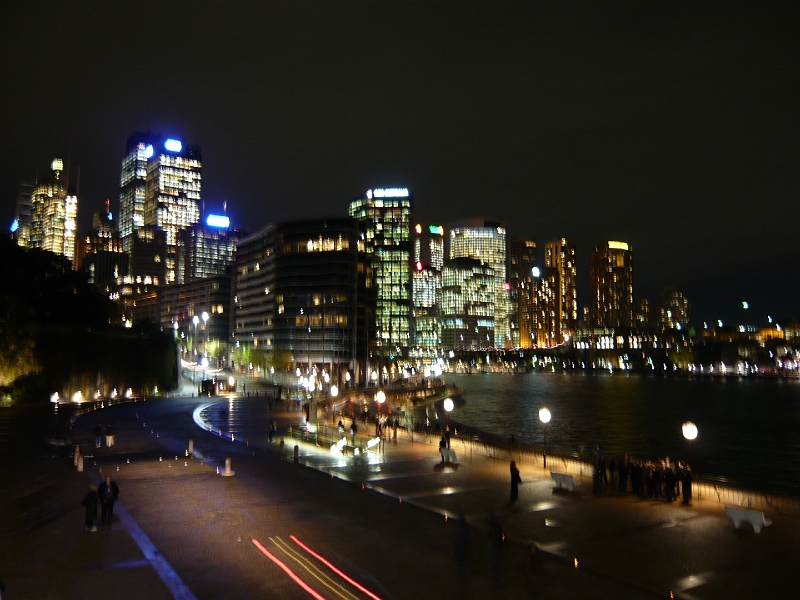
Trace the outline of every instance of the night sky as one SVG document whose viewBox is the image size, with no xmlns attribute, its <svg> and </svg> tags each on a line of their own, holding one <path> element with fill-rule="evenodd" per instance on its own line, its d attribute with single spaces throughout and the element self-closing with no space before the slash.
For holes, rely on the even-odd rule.
<svg viewBox="0 0 800 600">
<path fill-rule="evenodd" d="M 5 143 L 0 146 L 0 222 L 6 228 L 13 219 L 19 182 L 45 172 L 54 156 L 68 159 L 73 183 L 80 169 L 79 219 L 83 231 L 108 197 L 117 213 L 120 164 L 128 134 L 149 129 L 202 147 L 204 195 L 207 211 L 220 210 L 224 200 L 234 223 L 254 232 L 270 222 L 346 214 L 348 202 L 372 187 L 408 187 L 414 193 L 416 221 L 441 225 L 462 217 L 505 219 L 509 234 L 532 235 L 540 246 L 561 235 L 577 243 L 581 307 L 587 302 L 589 249 L 608 240 L 628 241 L 634 250 L 634 293 L 654 300 L 664 285 L 679 286 L 692 302 L 695 322 L 718 319 L 767 325 L 767 318 L 800 317 L 798 250 L 800 159 L 800 32 L 797 3 L 721 2 L 468 3 L 464 2 L 25 2 L 4 2 L 0 10 L 0 105 Z"/>
</svg>

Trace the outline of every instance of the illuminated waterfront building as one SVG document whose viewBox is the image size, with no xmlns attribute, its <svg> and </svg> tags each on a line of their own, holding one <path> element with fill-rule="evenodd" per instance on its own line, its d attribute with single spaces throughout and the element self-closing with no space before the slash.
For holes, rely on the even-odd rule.
<svg viewBox="0 0 800 600">
<path fill-rule="evenodd" d="M 352 201 L 349 206 L 349 215 L 362 223 L 365 233 L 365 248 L 368 255 L 373 259 L 377 289 L 376 324 L 376 345 L 379 353 L 390 358 L 396 355 L 405 355 L 409 346 L 412 342 L 411 307 L 412 283 L 411 278 L 411 225 L 413 205 L 412 196 L 406 188 L 368 189 L 365 198 Z"/>
<path fill-rule="evenodd" d="M 648 297 L 640 296 L 635 299 L 634 322 L 634 326 L 639 329 L 649 327 L 651 322 L 650 309 L 650 303 Z"/>
<path fill-rule="evenodd" d="M 179 240 L 179 267 L 183 273 L 183 278 L 185 282 L 212 276 L 225 274 L 234 261 L 237 242 L 245 235 L 240 229 L 231 228 L 228 217 L 217 215 L 209 215 L 204 222 L 195 224 L 182 231 Z"/>
<path fill-rule="evenodd" d="M 508 236 L 507 245 L 507 266 L 509 301 L 509 328 L 511 339 L 511 343 L 514 348 L 531 348 L 537 345 L 538 277 L 534 277 L 534 269 L 537 258 L 537 246 L 534 240 L 521 236 Z"/>
<path fill-rule="evenodd" d="M 549 346 L 567 342 L 577 329 L 578 318 L 576 272 L 575 245 L 564 237 L 545 244 L 544 267 L 540 284 L 540 327 L 544 328 L 539 338 Z"/>
<path fill-rule="evenodd" d="M 366 383 L 371 349 L 374 343 L 376 290 L 371 261 L 365 250 L 363 230 L 356 219 L 335 218 L 290 222 L 270 226 L 240 241 L 236 253 L 234 293 L 234 325 L 232 337 L 236 347 L 262 348 L 268 351 L 287 351 L 305 378 L 316 372 L 321 378 L 324 374 L 341 384 L 345 373 L 350 372 L 358 383 Z"/>
<path fill-rule="evenodd" d="M 412 272 L 412 312 L 414 327 L 414 348 L 424 352 L 434 352 L 441 349 L 441 332 L 439 327 L 438 310 L 441 300 L 441 272 L 444 262 L 444 229 L 440 226 L 432 226 L 424 227 L 418 223 L 414 230 L 414 260 Z"/>
<path fill-rule="evenodd" d="M 462 257 L 452 259 L 442 269 L 442 297 L 440 309 L 440 320 L 442 344 L 444 348 L 452 350 L 471 350 L 493 348 L 495 343 L 495 306 L 496 292 L 495 275 L 492 269 L 474 258 Z"/>
<path fill-rule="evenodd" d="M 506 231 L 504 222 L 479 219 L 470 219 L 457 222 L 449 227 L 449 259 L 464 258 L 472 258 L 478 260 L 483 266 L 490 268 L 494 278 L 493 326 L 494 330 L 494 339 L 492 343 L 495 347 L 504 348 L 512 346 L 509 325 L 509 306 L 506 276 Z"/>
<path fill-rule="evenodd" d="M 684 295 L 682 291 L 672 286 L 667 286 L 662 290 L 657 303 L 655 319 L 655 325 L 662 330 L 669 329 L 676 329 L 681 330 L 690 323 L 690 305 L 688 300 Z"/>
<path fill-rule="evenodd" d="M 609 241 L 605 245 L 593 248 L 590 253 L 590 288 L 589 323 L 590 327 L 603 327 L 608 328 L 633 326 L 632 252 L 627 242 Z"/>
<path fill-rule="evenodd" d="M 30 231 L 26 247 L 39 248 L 65 256 L 74 266 L 75 260 L 75 240 L 78 199 L 74 189 L 67 190 L 66 177 L 63 172 L 63 160 L 56 158 L 51 163 L 52 173 L 36 182 L 31 193 L 31 206 Z"/>
</svg>

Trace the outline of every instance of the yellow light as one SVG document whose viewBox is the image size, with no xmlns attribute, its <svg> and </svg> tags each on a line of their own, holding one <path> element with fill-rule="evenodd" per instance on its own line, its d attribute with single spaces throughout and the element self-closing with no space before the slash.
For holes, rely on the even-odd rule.
<svg viewBox="0 0 800 600">
<path fill-rule="evenodd" d="M 608 241 L 608 245 L 609 249 L 617 249 L 627 251 L 629 250 L 629 246 L 627 243 L 615 241 Z"/>
</svg>

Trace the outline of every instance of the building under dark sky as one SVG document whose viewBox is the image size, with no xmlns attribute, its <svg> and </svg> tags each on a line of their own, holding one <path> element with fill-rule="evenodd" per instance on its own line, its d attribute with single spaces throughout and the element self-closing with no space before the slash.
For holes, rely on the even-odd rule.
<svg viewBox="0 0 800 600">
<path fill-rule="evenodd" d="M 576 243 L 580 305 L 588 301 L 589 249 L 608 240 L 624 241 L 636 250 L 635 294 L 655 299 L 666 284 L 683 289 L 699 322 L 720 318 L 765 325 L 767 314 L 779 319 L 800 315 L 795 226 L 799 194 L 800 20 L 795 2 L 241 2 L 37 3 L 10 1 L 0 8 L 0 66 L 4 143 L 0 148 L 0 222 L 11 224 L 20 182 L 33 179 L 55 156 L 63 157 L 71 185 L 78 185 L 81 232 L 108 198 L 118 207 L 120 168 L 130 133 L 149 130 L 203 147 L 203 200 L 218 213 L 226 200 L 233 224 L 255 232 L 270 222 L 347 214 L 348 203 L 373 187 L 413 189 L 417 222 L 442 224 L 463 218 L 481 217 L 506 221 L 509 233 L 545 242 L 565 236 Z"/>
</svg>

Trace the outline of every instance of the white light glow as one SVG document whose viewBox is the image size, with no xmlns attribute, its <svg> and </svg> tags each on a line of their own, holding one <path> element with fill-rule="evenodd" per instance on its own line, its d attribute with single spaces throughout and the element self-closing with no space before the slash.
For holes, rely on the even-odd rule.
<svg viewBox="0 0 800 600">
<path fill-rule="evenodd" d="M 539 411 L 539 417 L 541 422 L 546 424 L 547 423 L 551 420 L 551 415 L 550 411 L 546 408 L 542 407 Z"/>
<path fill-rule="evenodd" d="M 208 215 L 206 220 L 206 224 L 211 227 L 228 228 L 230 224 L 230 218 L 226 216 L 214 215 Z"/>
<path fill-rule="evenodd" d="M 182 149 L 182 144 L 179 140 L 171 139 L 171 138 L 165 140 L 164 144 L 164 148 L 169 151 L 174 152 L 180 152 Z"/>
<path fill-rule="evenodd" d="M 698 433 L 698 428 L 692 421 L 688 421 L 682 424 L 682 432 L 684 436 L 687 440 L 693 440 L 697 437 Z"/>
</svg>

